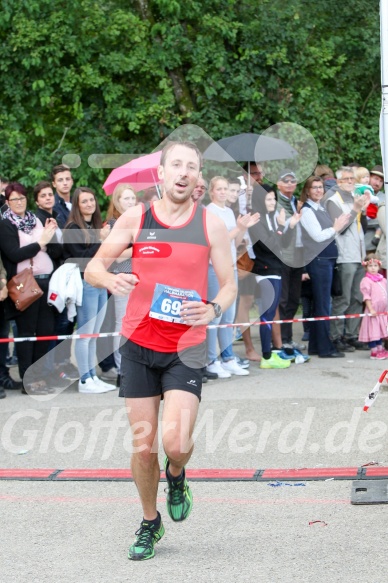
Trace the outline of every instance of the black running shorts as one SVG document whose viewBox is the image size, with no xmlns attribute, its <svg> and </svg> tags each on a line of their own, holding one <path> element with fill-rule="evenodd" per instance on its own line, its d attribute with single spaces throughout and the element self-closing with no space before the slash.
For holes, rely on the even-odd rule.
<svg viewBox="0 0 388 583">
<path fill-rule="evenodd" d="M 196 395 L 201 401 L 202 377 L 202 369 L 206 362 L 206 343 L 189 348 L 179 353 L 171 353 L 159 352 L 146 348 L 127 340 L 120 348 L 121 357 L 120 384 L 119 396 L 127 398 L 137 398 L 157 396 L 162 396 L 166 391 L 174 389 L 186 391 Z"/>
</svg>

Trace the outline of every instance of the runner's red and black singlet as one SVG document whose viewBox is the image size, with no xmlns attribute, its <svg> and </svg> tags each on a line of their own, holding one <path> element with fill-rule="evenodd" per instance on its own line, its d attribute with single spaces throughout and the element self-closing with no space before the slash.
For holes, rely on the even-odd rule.
<svg viewBox="0 0 388 583">
<path fill-rule="evenodd" d="M 206 340 L 206 326 L 192 327 L 182 324 L 158 320 L 149 316 L 153 296 L 157 284 L 164 284 L 175 288 L 195 290 L 201 298 L 207 298 L 207 280 L 210 250 L 210 245 L 206 229 L 206 210 L 195 204 L 191 215 L 185 224 L 175 227 L 171 227 L 158 221 L 152 203 L 150 207 L 143 206 L 143 214 L 138 234 L 133 245 L 132 270 L 139 278 L 139 282 L 130 295 L 125 316 L 122 323 L 122 334 L 135 343 L 158 352 L 179 352 Z"/>
</svg>

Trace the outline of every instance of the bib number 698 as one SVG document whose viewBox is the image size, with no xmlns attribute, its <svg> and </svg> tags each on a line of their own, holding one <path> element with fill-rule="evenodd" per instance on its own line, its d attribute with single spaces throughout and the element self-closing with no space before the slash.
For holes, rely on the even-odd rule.
<svg viewBox="0 0 388 583">
<path fill-rule="evenodd" d="M 173 301 L 172 300 L 168 298 L 164 298 L 161 304 L 161 310 L 163 313 L 170 314 L 174 316 L 179 316 L 181 307 L 181 302 L 177 300 Z"/>
</svg>

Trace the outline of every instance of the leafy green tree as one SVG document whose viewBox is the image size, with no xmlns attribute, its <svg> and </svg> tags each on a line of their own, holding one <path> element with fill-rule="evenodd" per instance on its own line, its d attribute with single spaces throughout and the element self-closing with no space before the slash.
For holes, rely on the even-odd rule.
<svg viewBox="0 0 388 583">
<path fill-rule="evenodd" d="M 109 171 L 88 165 L 89 155 L 103 153 L 133 154 L 151 151 L 177 127 L 186 123 L 197 124 L 215 139 L 247 131 L 261 132 L 273 124 L 283 121 L 298 123 L 310 131 L 318 142 L 320 162 L 335 166 L 354 160 L 369 166 L 380 161 L 378 126 L 380 99 L 379 3 L 375 0 L 344 0 L 340 3 L 329 0 L 312 3 L 305 0 L 178 0 L 135 0 L 129 4 L 121 0 L 68 0 L 65 6 L 60 0 L 4 0 L 0 14 L 1 70 L 2 88 L 0 107 L 1 174 L 21 180 L 29 186 L 47 175 L 53 164 L 60 163 L 64 154 L 74 153 L 80 156 L 81 164 L 74 172 L 77 184 L 87 184 L 99 190 L 101 201 L 106 201 L 100 187 Z"/>
</svg>

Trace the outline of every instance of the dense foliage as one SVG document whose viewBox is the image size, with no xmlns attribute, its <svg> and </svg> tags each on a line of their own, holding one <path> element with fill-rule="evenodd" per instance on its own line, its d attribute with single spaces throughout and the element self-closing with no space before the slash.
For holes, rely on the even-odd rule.
<svg viewBox="0 0 388 583">
<path fill-rule="evenodd" d="M 326 0 L 313 3 L 302 0 L 133 0 L 129 3 L 116 0 L 3 0 L 0 19 L 2 93 L 0 103 L 1 174 L 22 180 L 29 185 L 44 177 L 54 163 L 60 163 L 64 153 L 78 153 L 83 163 L 74 173 L 77 182 L 100 188 L 108 170 L 89 168 L 88 157 L 95 153 L 140 153 L 152 150 L 175 128 L 184 123 L 196 123 L 215 139 L 245 131 L 261 132 L 276 122 L 289 121 L 301 124 L 313 134 L 319 146 L 320 162 L 332 165 L 356 160 L 368 166 L 380 162 L 378 127 L 380 104 L 379 4 L 377 0 Z"/>
</svg>

